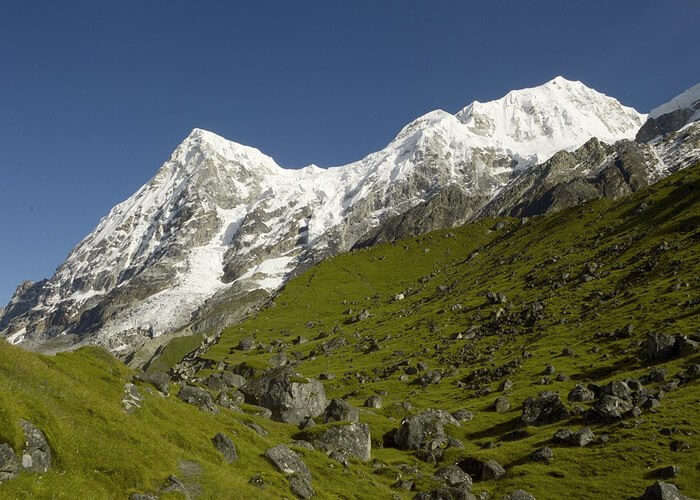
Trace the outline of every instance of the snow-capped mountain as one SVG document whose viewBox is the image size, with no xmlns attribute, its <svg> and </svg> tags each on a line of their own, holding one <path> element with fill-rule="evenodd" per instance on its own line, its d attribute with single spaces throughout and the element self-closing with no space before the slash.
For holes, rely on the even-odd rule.
<svg viewBox="0 0 700 500">
<path fill-rule="evenodd" d="M 195 320 L 201 328 L 217 328 L 224 320 L 206 322 L 221 303 L 228 303 L 227 311 L 250 307 L 278 289 L 290 275 L 323 258 L 372 239 L 389 222 L 444 198 L 450 216 L 425 225 L 413 224 L 409 230 L 427 230 L 441 224 L 455 224 L 469 220 L 514 179 L 559 151 L 575 151 L 594 137 L 606 143 L 635 138 L 646 116 L 580 83 L 558 77 L 541 86 L 512 92 L 500 99 L 485 103 L 473 102 L 454 115 L 438 109 L 407 124 L 385 148 L 351 164 L 324 169 L 312 165 L 299 170 L 285 169 L 260 151 L 227 140 L 211 132 L 195 128 L 150 181 L 101 220 L 96 229 L 80 242 L 50 280 L 22 283 L 0 318 L 0 331 L 12 342 L 28 345 L 58 343 L 60 347 L 81 342 L 98 342 L 117 352 L 129 352 L 147 339 L 177 330 Z"/>
</svg>

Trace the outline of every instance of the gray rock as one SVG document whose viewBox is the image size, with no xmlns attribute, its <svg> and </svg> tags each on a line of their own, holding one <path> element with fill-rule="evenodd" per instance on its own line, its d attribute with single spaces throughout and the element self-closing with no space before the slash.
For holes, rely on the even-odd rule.
<svg viewBox="0 0 700 500">
<path fill-rule="evenodd" d="M 152 385 L 160 392 L 165 395 L 169 395 L 169 389 L 170 377 L 167 373 L 160 371 L 156 371 L 152 372 L 147 372 L 139 375 L 138 378 L 144 382 L 148 383 Z"/>
<path fill-rule="evenodd" d="M 303 499 L 307 499 L 311 498 L 316 494 L 312 486 L 310 479 L 299 474 L 295 474 L 289 477 L 290 488 L 293 494 L 297 497 Z"/>
<path fill-rule="evenodd" d="M 521 418 L 522 422 L 528 425 L 543 425 L 550 424 L 565 419 L 569 417 L 569 412 L 561 400 L 558 393 L 552 392 L 542 392 L 535 398 L 531 397 L 526 399 L 523 405 L 523 412 Z"/>
<path fill-rule="evenodd" d="M 485 480 L 498 479 L 504 476 L 506 473 L 505 469 L 496 461 L 491 459 L 485 461 L 471 457 L 461 460 L 458 464 L 459 467 L 473 478 L 479 480 Z"/>
<path fill-rule="evenodd" d="M 657 482 L 646 488 L 645 492 L 640 498 L 640 500 L 693 500 L 682 494 L 674 484 L 663 482 Z"/>
<path fill-rule="evenodd" d="M 241 375 L 227 371 L 222 374 L 222 379 L 225 384 L 229 387 L 237 388 L 238 389 L 246 384 L 246 379 Z"/>
<path fill-rule="evenodd" d="M 381 409 L 383 405 L 382 397 L 375 395 L 368 397 L 364 404 L 365 407 L 377 409 Z"/>
<path fill-rule="evenodd" d="M 565 429 L 561 429 L 556 432 L 553 437 L 553 441 L 556 442 L 573 446 L 583 447 L 594 441 L 595 435 L 590 428 L 587 427 L 575 432 Z"/>
<path fill-rule="evenodd" d="M 310 471 L 299 455 L 283 444 L 281 444 L 269 449 L 265 453 L 266 458 L 272 462 L 279 471 L 286 475 L 297 475 L 310 481 L 311 477 Z"/>
<path fill-rule="evenodd" d="M 676 341 L 674 337 L 660 333 L 650 333 L 647 334 L 645 348 L 645 354 L 647 359 L 651 361 L 661 361 L 671 359 L 675 354 L 675 343 Z"/>
<path fill-rule="evenodd" d="M 133 413 L 137 409 L 141 407 L 142 397 L 138 389 L 135 385 L 131 383 L 127 383 L 124 387 L 124 394 L 121 402 L 124 409 L 127 413 Z"/>
<path fill-rule="evenodd" d="M 345 421 L 354 423 L 359 421 L 359 410 L 345 401 L 340 399 L 332 399 L 326 409 L 323 416 L 325 423 L 334 422 L 340 422 Z"/>
<path fill-rule="evenodd" d="M 0 446 L 0 483 L 11 479 L 15 477 L 19 469 L 19 462 L 13 449 L 7 443 L 2 443 Z"/>
<path fill-rule="evenodd" d="M 504 496 L 502 500 L 536 500 L 536 497 L 529 493 L 523 490 L 516 490 L 511 493 Z"/>
<path fill-rule="evenodd" d="M 442 487 L 426 492 L 420 492 L 413 497 L 414 500 L 477 500 L 477 497 L 467 489 L 456 487 Z"/>
<path fill-rule="evenodd" d="M 351 456 L 363 461 L 368 461 L 371 457 L 371 434 L 368 424 L 352 423 L 350 424 L 344 424 L 332 425 L 322 432 L 312 436 L 311 439 L 315 448 L 325 451 L 327 453 L 338 453 L 345 456 Z"/>
<path fill-rule="evenodd" d="M 158 500 L 158 496 L 154 495 L 147 494 L 141 493 L 134 493 L 129 496 L 129 500 Z"/>
<path fill-rule="evenodd" d="M 201 388 L 189 385 L 184 385 L 178 393 L 178 397 L 183 401 L 198 407 L 201 410 L 207 412 L 217 414 L 219 410 L 214 401 L 210 393 Z"/>
<path fill-rule="evenodd" d="M 245 337 L 247 338 L 242 338 L 239 342 L 237 346 L 237 349 L 244 351 L 249 351 L 254 349 L 255 347 L 255 341 L 254 339 L 250 337 Z"/>
<path fill-rule="evenodd" d="M 627 412 L 631 411 L 633 407 L 632 403 L 618 397 L 610 395 L 603 395 L 595 404 L 591 414 L 594 420 L 597 419 L 605 421 L 612 421 L 622 419 Z"/>
<path fill-rule="evenodd" d="M 232 463 L 238 459 L 238 454 L 235 445 L 231 439 L 227 436 L 221 433 L 217 433 L 212 440 L 214 447 L 222 454 L 224 458 L 228 463 Z"/>
<path fill-rule="evenodd" d="M 45 435 L 38 427 L 27 421 L 22 420 L 21 424 L 24 431 L 25 439 L 21 460 L 21 464 L 23 469 L 33 472 L 44 473 L 48 471 L 52 464 L 52 452 Z"/>
<path fill-rule="evenodd" d="M 504 413 L 508 411 L 510 408 L 510 402 L 507 397 L 501 396 L 496 399 L 493 406 L 496 412 L 500 413 Z"/>
<path fill-rule="evenodd" d="M 418 415 L 409 417 L 403 420 L 394 437 L 394 442 L 399 449 L 410 450 L 418 450 L 428 446 L 440 446 L 446 443 L 448 437 L 443 426 L 448 425 L 460 426 L 459 422 L 448 412 L 441 410 L 428 410 Z"/>
<path fill-rule="evenodd" d="M 447 486 L 453 486 L 464 485 L 471 488 L 472 482 L 472 478 L 457 465 L 450 465 L 436 470 L 435 476 L 437 479 L 445 482 Z"/>
<path fill-rule="evenodd" d="M 290 367 L 284 367 L 277 369 L 272 369 L 261 376 L 248 381 L 241 389 L 245 396 L 247 402 L 267 408 L 273 413 L 271 419 L 297 425 L 309 417 L 316 417 L 322 414 L 326 408 L 327 404 L 324 387 L 320 381 L 313 379 L 306 379 L 294 373 Z"/>
<path fill-rule="evenodd" d="M 466 409 L 461 409 L 452 413 L 453 418 L 459 422 L 468 422 L 472 420 L 474 416 L 472 412 Z"/>
<path fill-rule="evenodd" d="M 577 384 L 569 393 L 567 399 L 572 402 L 587 402 L 595 400 L 595 393 L 591 390 L 580 384 Z"/>
<path fill-rule="evenodd" d="M 534 451 L 530 456 L 533 461 L 542 462 L 550 462 L 554 457 L 554 453 L 552 449 L 548 447 L 543 447 Z"/>
</svg>

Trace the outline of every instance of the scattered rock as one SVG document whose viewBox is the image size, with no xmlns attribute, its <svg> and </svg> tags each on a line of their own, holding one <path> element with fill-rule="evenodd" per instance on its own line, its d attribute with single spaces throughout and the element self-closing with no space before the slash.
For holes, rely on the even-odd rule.
<svg viewBox="0 0 700 500">
<path fill-rule="evenodd" d="M 127 413 L 133 413 L 137 409 L 141 407 L 142 397 L 136 386 L 132 383 L 127 383 L 124 387 L 124 394 L 121 402 L 124 409 Z"/>
<path fill-rule="evenodd" d="M 569 417 L 569 412 L 562 402 L 558 393 L 546 391 L 541 393 L 536 397 L 527 398 L 523 404 L 523 412 L 521 418 L 522 422 L 528 425 L 543 425 L 550 424 L 565 419 Z"/>
<path fill-rule="evenodd" d="M 575 432 L 568 429 L 559 429 L 554 435 L 552 439 L 553 442 L 575 446 L 583 447 L 594 441 L 595 435 L 590 428 L 587 427 Z"/>
<path fill-rule="evenodd" d="M 404 418 L 394 437 L 395 444 L 399 449 L 410 450 L 418 450 L 427 447 L 435 448 L 446 443 L 447 436 L 443 425 L 460 425 L 455 418 L 447 412 L 442 410 L 428 410 L 418 415 Z"/>
<path fill-rule="evenodd" d="M 198 407 L 201 410 L 207 412 L 216 414 L 219 410 L 209 392 L 201 388 L 189 385 L 184 385 L 178 393 L 178 397 L 183 401 Z"/>
<path fill-rule="evenodd" d="M 313 379 L 306 379 L 294 373 L 289 366 L 276 369 L 272 369 L 261 376 L 248 381 L 240 390 L 246 395 L 246 401 L 269 409 L 272 413 L 272 419 L 297 425 L 309 417 L 317 417 L 323 413 L 327 405 L 324 387 L 320 381 Z"/>
<path fill-rule="evenodd" d="M 473 478 L 479 480 L 483 480 L 498 479 L 504 476 L 506 473 L 505 469 L 496 461 L 491 459 L 484 461 L 470 457 L 462 460 L 458 463 L 459 467 Z"/>
<path fill-rule="evenodd" d="M 627 412 L 631 411 L 633 407 L 632 403 L 618 397 L 605 394 L 598 400 L 589 414 L 589 420 L 601 420 L 607 422 L 609 422 L 622 419 Z"/>
<path fill-rule="evenodd" d="M 504 496 L 502 500 L 536 500 L 536 497 L 529 493 L 523 490 L 516 490 L 511 493 Z"/>
<path fill-rule="evenodd" d="M 545 462 L 549 463 L 554 457 L 554 454 L 552 449 L 548 447 L 543 447 L 534 451 L 529 457 L 534 461 L 541 462 Z"/>
<path fill-rule="evenodd" d="M 451 465 L 438 469 L 434 475 L 437 479 L 445 482 L 447 486 L 454 486 L 465 485 L 470 488 L 472 484 L 472 478 L 457 465 Z"/>
<path fill-rule="evenodd" d="M 640 500 L 692 500 L 688 497 L 682 495 L 676 486 L 673 483 L 657 482 L 646 488 L 645 492 L 640 498 Z"/>
<path fill-rule="evenodd" d="M 383 405 L 382 397 L 375 395 L 368 397 L 364 404 L 365 407 L 377 409 L 381 409 Z"/>
<path fill-rule="evenodd" d="M 236 448 L 232 440 L 227 436 L 221 433 L 217 433 L 212 440 L 214 447 L 220 452 L 221 452 L 224 458 L 228 463 L 232 463 L 238 459 L 238 456 Z"/>
<path fill-rule="evenodd" d="M 345 421 L 355 423 L 359 421 L 359 411 L 354 407 L 345 401 L 340 399 L 333 399 L 327 407 L 323 415 L 325 423 L 334 422 L 340 422 Z"/>
<path fill-rule="evenodd" d="M 290 488 L 293 494 L 299 498 L 304 499 L 310 499 L 315 495 L 315 491 L 312 487 L 311 480 L 303 475 L 295 474 L 291 476 L 290 475 L 289 480 Z"/>
<path fill-rule="evenodd" d="M 590 389 L 578 383 L 569 393 L 567 399 L 572 402 L 585 402 L 594 401 L 596 396 L 594 392 Z"/>
<path fill-rule="evenodd" d="M 496 399 L 493 405 L 494 410 L 499 413 L 503 413 L 507 412 L 510 408 L 510 402 L 507 397 L 501 396 Z"/>
<path fill-rule="evenodd" d="M 265 453 L 266 458 L 272 462 L 279 471 L 286 475 L 297 475 L 310 481 L 311 479 L 311 475 L 310 471 L 299 455 L 283 444 L 281 444 L 269 449 Z"/>
<path fill-rule="evenodd" d="M 366 424 L 354 423 L 346 424 L 332 425 L 322 432 L 309 436 L 315 448 L 322 450 L 329 454 L 334 453 L 345 457 L 352 456 L 362 461 L 368 461 L 371 457 L 371 435 L 369 426 Z"/>
</svg>

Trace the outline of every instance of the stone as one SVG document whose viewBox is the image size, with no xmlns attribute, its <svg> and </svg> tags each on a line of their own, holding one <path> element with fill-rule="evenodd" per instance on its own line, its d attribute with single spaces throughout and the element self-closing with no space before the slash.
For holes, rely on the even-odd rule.
<svg viewBox="0 0 700 500">
<path fill-rule="evenodd" d="M 569 393 L 567 399 L 572 402 L 585 402 L 594 401 L 596 396 L 594 392 L 581 384 L 577 384 Z"/>
<path fill-rule="evenodd" d="M 221 433 L 217 433 L 212 440 L 214 447 L 222 454 L 227 463 L 232 463 L 238 459 L 238 454 L 235 445 L 231 439 L 227 436 Z"/>
<path fill-rule="evenodd" d="M 651 333 L 647 333 L 644 353 L 646 358 L 651 361 L 662 361 L 670 359 L 675 355 L 675 343 L 676 341 L 674 337 L 660 333 Z"/>
<path fill-rule="evenodd" d="M 674 464 L 670 466 L 664 467 L 658 469 L 653 472 L 653 475 L 658 478 L 666 479 L 670 479 L 675 477 L 679 474 L 680 468 Z"/>
<path fill-rule="evenodd" d="M 221 376 L 223 382 L 229 387 L 238 389 L 246 384 L 246 378 L 241 375 L 227 371 Z"/>
<path fill-rule="evenodd" d="M 158 497 L 155 495 L 146 494 L 142 493 L 133 493 L 129 496 L 129 500 L 158 500 Z"/>
<path fill-rule="evenodd" d="M 45 435 L 38 427 L 28 421 L 22 420 L 21 425 L 24 431 L 25 439 L 21 460 L 22 468 L 31 472 L 45 473 L 49 470 L 52 464 L 52 452 Z"/>
<path fill-rule="evenodd" d="M 354 407 L 345 401 L 340 399 L 332 399 L 324 412 L 323 417 L 325 423 L 334 422 L 340 422 L 345 421 L 354 423 L 359 421 L 359 411 Z"/>
<path fill-rule="evenodd" d="M 121 403 L 122 403 L 122 406 L 127 413 L 133 413 L 137 409 L 141 407 L 142 397 L 136 386 L 132 383 L 127 383 L 124 387 L 124 392 Z"/>
<path fill-rule="evenodd" d="M 632 396 L 632 391 L 625 381 L 613 381 L 602 387 L 601 392 L 605 394 L 611 395 L 625 400 L 630 400 Z"/>
<path fill-rule="evenodd" d="M 474 417 L 473 412 L 470 411 L 466 409 L 461 409 L 452 413 L 453 418 L 457 420 L 459 422 L 467 422 L 472 421 Z"/>
<path fill-rule="evenodd" d="M 613 421 L 621 419 L 627 412 L 631 411 L 633 407 L 632 403 L 618 397 L 605 394 L 596 403 L 592 411 L 594 419 L 605 421 Z"/>
<path fill-rule="evenodd" d="M 457 465 L 474 479 L 482 481 L 485 480 L 498 479 L 504 476 L 506 472 L 504 468 L 496 461 L 491 459 L 485 461 L 471 457 L 463 459 Z"/>
<path fill-rule="evenodd" d="M 493 405 L 494 409 L 497 413 L 503 413 L 507 412 L 510 408 L 510 402 L 508 398 L 501 396 L 503 397 L 498 397 L 495 401 Z"/>
<path fill-rule="evenodd" d="M 555 442 L 575 446 L 583 447 L 589 444 L 595 440 L 595 435 L 590 428 L 587 427 L 575 432 L 565 429 L 559 429 L 554 435 L 552 439 Z"/>
<path fill-rule="evenodd" d="M 645 492 L 640 498 L 640 500 L 691 500 L 690 498 L 682 494 L 674 484 L 659 481 L 646 488 Z"/>
<path fill-rule="evenodd" d="M 259 435 L 263 437 L 268 435 L 269 434 L 267 430 L 266 430 L 258 424 L 254 422 L 244 422 L 246 426 L 251 429 Z"/>
<path fill-rule="evenodd" d="M 552 449 L 548 447 L 543 447 L 534 451 L 530 456 L 533 461 L 542 462 L 550 462 L 554 457 L 554 453 Z"/>
<path fill-rule="evenodd" d="M 295 496 L 302 499 L 308 499 L 312 498 L 316 494 L 312 486 L 310 479 L 301 475 L 297 474 L 293 474 L 289 479 L 290 489 Z"/>
<path fill-rule="evenodd" d="M 169 386 L 171 378 L 167 373 L 160 371 L 156 371 L 152 372 L 149 372 L 139 375 L 139 377 L 142 381 L 150 384 L 156 388 L 160 392 L 165 395 L 169 395 Z"/>
<path fill-rule="evenodd" d="M 443 487 L 424 492 L 420 492 L 413 497 L 414 500 L 477 500 L 477 497 L 468 490 L 460 487 Z"/>
<path fill-rule="evenodd" d="M 311 477 L 310 471 L 299 455 L 285 445 L 281 444 L 266 450 L 265 457 L 272 462 L 277 469 L 284 474 L 289 476 L 293 475 L 297 475 L 310 481 Z"/>
<path fill-rule="evenodd" d="M 472 478 L 457 465 L 450 465 L 438 469 L 435 473 L 435 477 L 439 480 L 443 481 L 446 485 L 451 486 L 465 485 L 466 486 L 471 487 L 472 483 Z"/>
<path fill-rule="evenodd" d="M 307 418 L 320 416 L 325 411 L 327 404 L 323 383 L 314 379 L 307 379 L 298 375 L 289 366 L 270 370 L 259 377 L 249 380 L 240 390 L 245 394 L 246 402 L 268 408 L 272 413 L 271 419 L 278 421 L 298 425 Z"/>
<path fill-rule="evenodd" d="M 238 344 L 237 347 L 238 350 L 247 351 L 253 350 L 255 347 L 255 341 L 254 339 L 250 337 L 246 337 L 241 339 Z"/>
<path fill-rule="evenodd" d="M 184 385 L 178 393 L 178 397 L 183 401 L 198 407 L 201 410 L 210 413 L 216 414 L 219 410 L 209 392 L 196 386 Z"/>
<path fill-rule="evenodd" d="M 367 424 L 353 423 L 348 424 L 342 424 L 332 425 L 320 433 L 313 433 L 309 436 L 315 448 L 322 450 L 329 454 L 332 453 L 339 453 L 344 456 L 352 456 L 364 462 L 370 460 L 371 456 L 371 435 L 369 426 Z"/>
<path fill-rule="evenodd" d="M 523 410 L 521 418 L 522 422 L 527 425 L 543 425 L 550 424 L 565 419 L 569 417 L 569 412 L 561 400 L 558 393 L 546 391 L 541 393 L 536 397 L 527 398 L 523 404 Z"/>
<path fill-rule="evenodd" d="M 364 406 L 368 408 L 381 409 L 383 405 L 383 402 L 381 397 L 376 395 L 373 395 L 366 399 L 365 403 L 364 401 Z"/>
<path fill-rule="evenodd" d="M 395 444 L 399 449 L 410 450 L 418 450 L 423 448 L 429 444 L 444 444 L 447 440 L 447 435 L 443 425 L 451 425 L 460 426 L 459 422 L 447 412 L 442 410 L 428 410 L 420 414 L 403 419 L 394 437 Z"/>
<path fill-rule="evenodd" d="M 222 377 L 220 373 L 216 373 L 211 375 L 207 378 L 206 383 L 207 388 L 215 393 L 219 392 L 225 389 L 226 387 L 225 383 L 223 382 Z"/>
<path fill-rule="evenodd" d="M 15 477 L 19 469 L 19 463 L 16 455 L 12 447 L 5 443 L 1 443 L 0 446 L 0 483 L 11 479 Z"/>
<path fill-rule="evenodd" d="M 511 494 L 504 495 L 503 500 L 536 500 L 536 497 L 529 493 L 523 490 L 514 490 Z"/>
</svg>

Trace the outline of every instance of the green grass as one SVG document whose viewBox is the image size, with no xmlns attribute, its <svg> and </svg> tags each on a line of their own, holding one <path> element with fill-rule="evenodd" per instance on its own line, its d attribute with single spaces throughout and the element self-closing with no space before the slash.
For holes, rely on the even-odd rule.
<svg viewBox="0 0 700 500">
<path fill-rule="evenodd" d="M 468 455 L 496 459 L 509 470 L 503 480 L 475 483 L 474 491 L 489 491 L 495 498 L 521 487 L 541 499 L 593 499 L 638 497 L 653 480 L 648 473 L 663 465 L 678 464 L 682 472 L 673 481 L 689 496 L 700 497 L 700 382 L 695 381 L 667 394 L 657 412 L 618 424 L 593 426 L 594 433 L 610 435 L 608 444 L 577 448 L 554 446 L 555 458 L 551 465 L 530 463 L 525 457 L 547 443 L 559 427 L 581 428 L 580 418 L 544 427 L 527 427 L 527 438 L 503 442 L 502 436 L 517 426 L 523 400 L 543 390 L 556 390 L 564 397 L 574 385 L 637 377 L 649 371 L 637 354 L 647 332 L 698 334 L 700 327 L 700 165 L 679 173 L 646 190 L 619 201 L 602 200 L 522 224 L 516 219 L 502 219 L 507 227 L 496 232 L 494 219 L 354 252 L 326 260 L 288 283 L 269 308 L 227 330 L 205 358 L 231 365 L 244 363 L 264 370 L 273 354 L 264 350 L 245 352 L 234 349 L 242 337 L 251 337 L 268 346 L 273 340 L 284 341 L 289 359 L 300 356 L 298 371 L 304 378 L 329 373 L 336 377 L 324 382 L 328 397 L 344 397 L 359 407 L 370 394 L 383 393 L 383 409 L 361 409 L 360 421 L 371 425 L 374 461 L 345 469 L 321 453 L 297 448 L 311 469 L 318 498 L 410 498 L 415 494 L 389 489 L 405 465 L 418 467 L 419 474 L 402 473 L 424 488 L 430 487 L 435 466 L 419 461 L 412 454 L 381 446 L 382 434 L 396 427 L 407 412 L 401 404 L 410 401 L 412 414 L 426 408 L 471 409 L 474 420 L 450 431 L 466 448 L 447 450 L 444 464 Z M 21 450 L 20 418 L 28 418 L 44 429 L 56 453 L 55 468 L 43 476 L 25 474 L 0 486 L 0 498 L 123 498 L 131 491 L 155 491 L 170 473 L 179 477 L 178 461 L 191 460 L 201 463 L 202 498 L 278 498 L 291 495 L 285 479 L 261 456 L 269 446 L 291 442 L 299 429 L 245 414 L 223 411 L 214 417 L 140 384 L 145 400 L 142 410 L 127 416 L 119 406 L 124 384 L 132 373 L 106 353 L 93 348 L 47 358 L 0 343 L 0 405 L 0 439 Z M 493 392 L 484 396 L 457 384 L 476 369 L 493 369 L 520 357 L 525 349 L 531 354 L 509 378 L 514 382 L 510 411 L 500 414 L 490 410 L 502 378 L 488 384 Z M 441 382 L 427 386 L 399 380 L 400 370 L 385 378 L 382 371 L 403 359 L 444 371 Z M 493 331 L 487 329 L 500 308 L 517 314 L 536 300 L 544 305 L 544 317 L 530 326 L 504 323 Z M 231 434 L 242 458 L 233 465 L 224 464 L 212 446 L 210 438 L 219 431 Z M 199 343 L 182 338 L 164 351 L 161 368 L 170 366 Z M 670 377 L 700 359 L 700 355 L 661 363 Z M 549 363 L 570 379 L 545 385 L 537 384 Z M 585 284 L 579 278 L 590 261 L 599 264 L 598 278 Z M 634 326 L 631 338 L 604 338 L 597 333 L 610 333 L 629 324 Z M 507 305 L 490 305 L 484 295 L 491 290 L 506 294 Z M 473 340 L 454 340 L 452 335 L 472 329 L 490 332 Z M 680 438 L 692 444 L 688 452 L 671 452 L 669 442 Z M 247 482 L 257 472 L 263 475 L 268 486 L 262 491 Z M 262 438 L 243 424 L 253 420 L 271 433 Z M 371 318 L 353 323 L 350 319 L 366 308 Z M 328 343 L 341 337 L 346 343 L 328 351 Z M 661 435 L 660 428 L 679 428 L 674 436 Z M 573 350 L 574 356 L 562 356 L 564 346 Z M 308 340 L 298 345 L 292 342 L 298 335 Z M 399 302 L 392 299 L 400 292 L 407 296 Z M 670 250 L 657 250 L 666 241 Z M 649 207 L 638 213 L 642 201 Z"/>
</svg>

